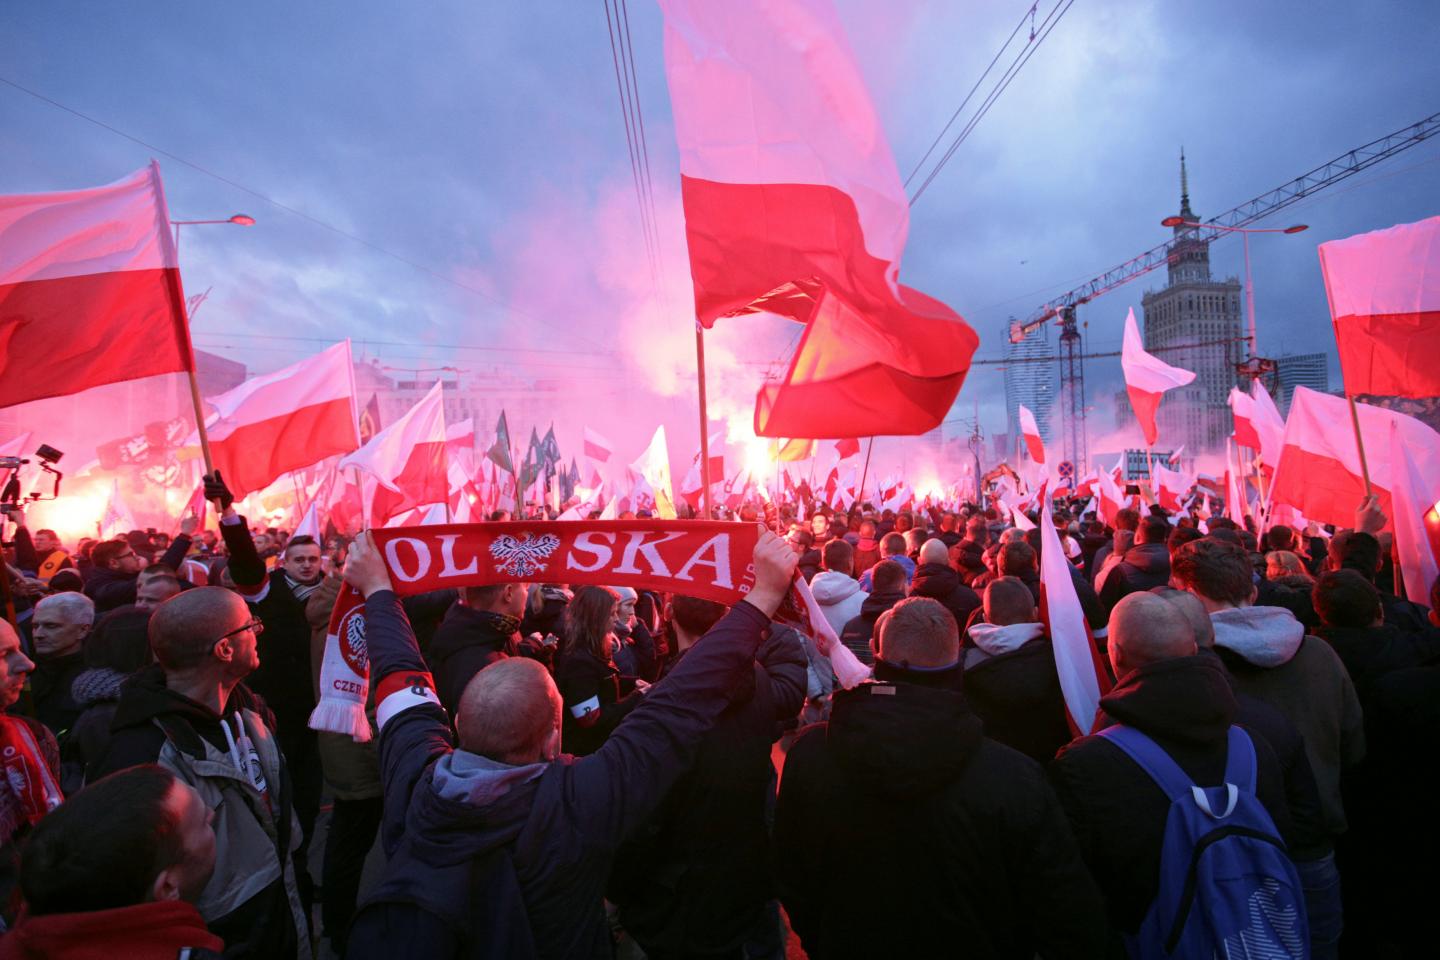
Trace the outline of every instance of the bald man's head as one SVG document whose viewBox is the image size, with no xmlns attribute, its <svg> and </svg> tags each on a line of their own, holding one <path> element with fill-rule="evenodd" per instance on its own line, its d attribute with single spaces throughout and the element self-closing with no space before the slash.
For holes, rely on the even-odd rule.
<svg viewBox="0 0 1440 960">
<path fill-rule="evenodd" d="M 549 674 L 538 661 L 521 656 L 495 661 L 475 675 L 464 689 L 458 711 L 457 726 L 460 749 L 504 763 L 517 764 L 553 759 L 559 752 L 562 700 Z"/>
<path fill-rule="evenodd" d="M 1120 677 L 1135 669 L 1157 662 L 1193 655 L 1197 652 L 1194 630 L 1180 608 L 1153 594 L 1143 592 L 1128 595 L 1115 605 L 1109 621 L 1109 653 L 1116 676 Z"/>
<path fill-rule="evenodd" d="M 943 541 L 937 538 L 932 538 L 924 542 L 919 551 L 919 564 L 930 564 L 949 565 L 949 549 Z"/>
<path fill-rule="evenodd" d="M 201 665 L 212 656 L 213 650 L 220 638 L 235 631 L 252 619 L 247 605 L 237 594 L 219 587 L 198 587 L 170 598 L 155 608 L 148 625 L 150 645 L 157 661 L 167 670 L 189 670 Z"/>
<path fill-rule="evenodd" d="M 1213 624 L 1203 602 L 1193 594 L 1168 586 L 1153 587 L 1150 591 L 1181 611 L 1194 632 L 1197 649 L 1212 649 L 1214 645 L 1214 629 Z"/>
<path fill-rule="evenodd" d="M 984 611 L 986 622 L 998 626 L 1035 622 L 1037 620 L 1033 595 L 1023 582 L 1015 577 L 1002 577 L 994 580 L 987 586 L 984 598 Z"/>
</svg>

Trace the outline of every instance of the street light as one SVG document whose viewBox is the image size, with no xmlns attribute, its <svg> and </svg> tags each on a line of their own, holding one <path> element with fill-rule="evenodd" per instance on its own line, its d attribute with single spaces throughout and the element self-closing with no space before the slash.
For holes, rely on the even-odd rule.
<svg viewBox="0 0 1440 960">
<path fill-rule="evenodd" d="M 1252 376 L 1259 377 L 1263 365 L 1257 361 L 1256 327 L 1249 247 L 1249 235 L 1253 233 L 1268 233 L 1297 234 L 1309 228 L 1307 224 L 1297 224 L 1282 228 L 1250 228 L 1226 226 L 1215 223 L 1202 223 L 1186 220 L 1179 215 L 1165 217 L 1161 222 L 1162 226 L 1171 228 L 1184 226 L 1242 234 L 1244 251 L 1246 299 L 1248 319 L 1248 349 L 1249 357 L 1242 372 L 1247 372 Z"/>
<path fill-rule="evenodd" d="M 231 224 L 243 226 L 253 226 L 256 222 L 254 217 L 241 213 L 236 213 L 225 219 L 211 219 L 170 221 L 175 229 L 175 243 L 177 262 L 180 236 L 180 227 L 186 225 Z"/>
</svg>

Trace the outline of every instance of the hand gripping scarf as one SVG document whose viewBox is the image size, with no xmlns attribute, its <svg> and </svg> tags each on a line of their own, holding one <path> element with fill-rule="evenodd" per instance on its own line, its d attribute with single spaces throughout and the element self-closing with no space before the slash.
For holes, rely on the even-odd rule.
<svg viewBox="0 0 1440 960">
<path fill-rule="evenodd" d="M 649 520 L 597 520 L 593 521 L 533 521 L 384 528 L 370 531 L 387 565 L 395 592 L 402 597 L 441 589 L 523 582 L 618 586 L 677 593 L 731 605 L 740 602 L 755 584 L 751 558 L 760 533 L 758 525 L 711 521 Z M 312 729 L 347 734 L 361 743 L 372 736 L 364 710 L 370 689 L 362 596 L 348 585 L 340 592 L 330 619 L 321 670 L 320 700 L 308 723 Z M 848 688 L 868 676 L 868 671 L 837 639 L 802 577 L 796 576 L 793 588 L 775 617 L 807 634 L 831 660 L 843 684 Z"/>
</svg>

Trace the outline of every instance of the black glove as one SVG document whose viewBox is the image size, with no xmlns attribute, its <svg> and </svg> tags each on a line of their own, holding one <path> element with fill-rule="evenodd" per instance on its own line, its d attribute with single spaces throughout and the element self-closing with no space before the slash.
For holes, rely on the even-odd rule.
<svg viewBox="0 0 1440 960">
<path fill-rule="evenodd" d="M 228 509 L 233 505 L 235 498 L 225 483 L 218 468 L 211 474 L 202 475 L 205 499 L 209 501 L 219 501 L 222 511 Z"/>
</svg>

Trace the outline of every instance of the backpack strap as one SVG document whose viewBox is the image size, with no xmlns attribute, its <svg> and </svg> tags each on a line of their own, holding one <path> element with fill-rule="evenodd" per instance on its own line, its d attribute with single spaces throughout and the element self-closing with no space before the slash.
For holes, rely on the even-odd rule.
<svg viewBox="0 0 1440 960">
<path fill-rule="evenodd" d="M 1152 738 L 1133 727 L 1117 724 L 1101 730 L 1098 735 L 1104 737 L 1121 749 L 1144 770 L 1169 798 L 1173 802 L 1192 799 L 1195 785 L 1190 778 L 1169 755 Z"/>
<path fill-rule="evenodd" d="M 1236 786 L 1239 790 L 1253 795 L 1256 791 L 1257 779 L 1257 758 L 1251 738 L 1245 730 L 1237 725 L 1232 725 L 1228 732 L 1228 744 L 1225 781 Z"/>
</svg>

